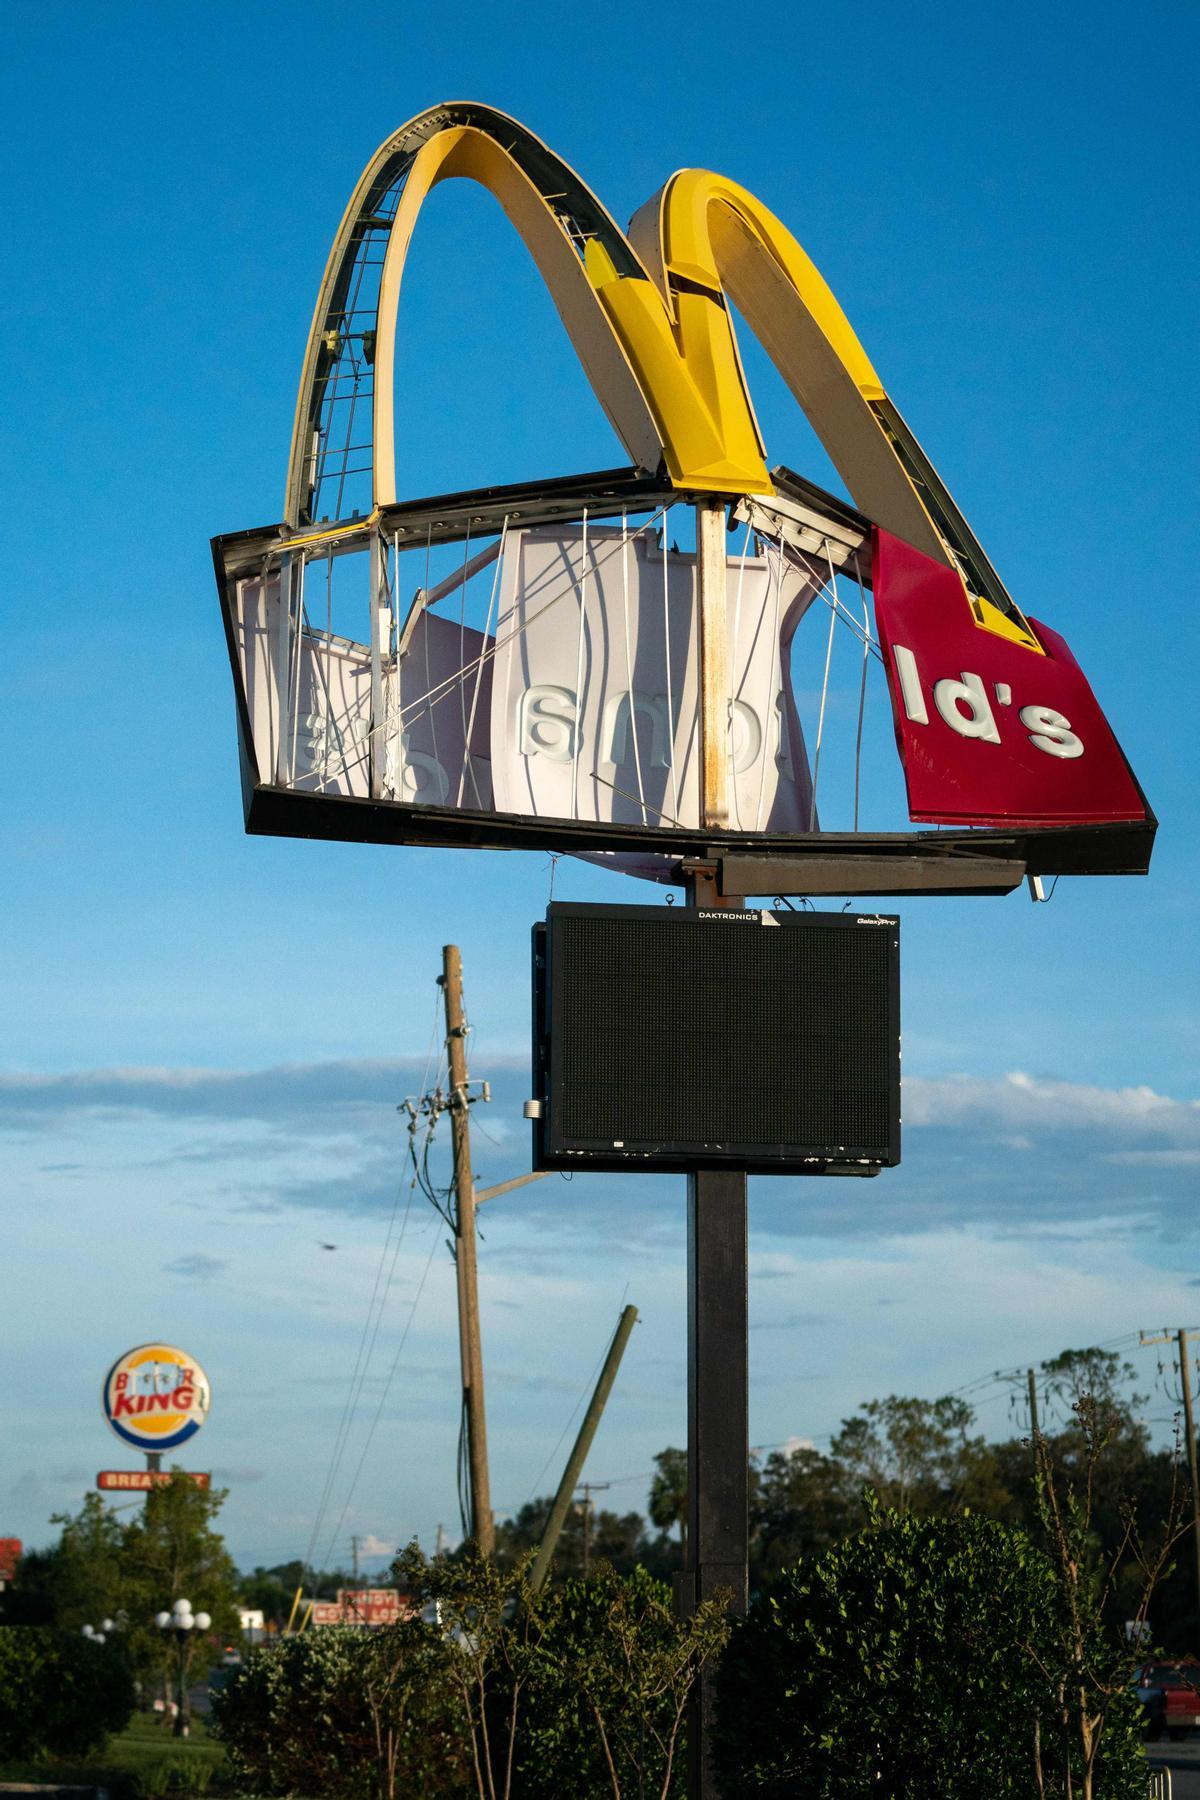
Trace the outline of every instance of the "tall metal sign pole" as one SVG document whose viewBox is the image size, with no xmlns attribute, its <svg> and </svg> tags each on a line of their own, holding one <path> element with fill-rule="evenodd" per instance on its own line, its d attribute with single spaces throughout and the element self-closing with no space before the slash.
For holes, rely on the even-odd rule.
<svg viewBox="0 0 1200 1800">
<path fill-rule="evenodd" d="M 466 1023 L 463 995 L 461 952 L 456 945 L 443 948 L 443 976 L 455 1194 L 455 1258 L 458 1299 L 463 1400 L 466 1423 L 471 1497 L 471 1535 L 480 1556 L 491 1557 L 494 1551 L 494 1523 L 491 1511 L 479 1313 L 475 1218 L 476 1200 L 470 1150 Z"/>
<path fill-rule="evenodd" d="M 698 1170 L 688 1176 L 688 1510 L 684 1603 L 695 1605 L 722 1589 L 733 1590 L 732 1611 L 743 1614 L 748 1602 L 748 1390 L 747 1177 L 742 1171 Z M 701 716 L 700 720 L 703 824 L 719 828 L 728 822 L 728 719 L 729 705 L 725 504 L 709 500 L 696 504 Z M 716 1800 L 718 1789 L 708 1761 L 713 1699 L 710 1680 L 700 1682 L 689 1718 L 689 1800 Z M 721 899 L 714 874 L 700 869 L 690 877 L 689 902 L 698 908 L 741 907 L 742 901 Z"/>
</svg>

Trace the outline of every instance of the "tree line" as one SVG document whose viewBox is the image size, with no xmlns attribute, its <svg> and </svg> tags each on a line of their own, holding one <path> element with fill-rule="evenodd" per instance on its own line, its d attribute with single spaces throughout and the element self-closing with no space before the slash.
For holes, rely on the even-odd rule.
<svg viewBox="0 0 1200 1800">
<path fill-rule="evenodd" d="M 396 1559 L 390 1579 L 418 1602 L 396 1626 L 374 1634 L 341 1627 L 277 1636 L 222 1688 L 215 1719 L 239 1777 L 263 1793 L 326 1792 L 343 1800 L 393 1800 L 401 1792 L 538 1800 L 559 1792 L 567 1769 L 575 1792 L 682 1794 L 687 1695 L 706 1666 L 717 1685 L 717 1756 L 737 1790 L 779 1800 L 798 1792 L 925 1799 L 970 1766 L 990 1793 L 1134 1800 L 1145 1788 L 1133 1674 L 1149 1643 L 1179 1655 L 1195 1650 L 1197 1622 L 1181 1444 L 1154 1449 L 1128 1364 L 1096 1348 L 1063 1352 L 1040 1367 L 1046 1431 L 988 1442 L 963 1395 L 872 1399 L 845 1420 L 825 1451 L 800 1443 L 751 1464 L 752 1606 L 745 1621 L 728 1620 L 721 1604 L 680 1619 L 664 1578 L 686 1554 L 686 1456 L 674 1446 L 657 1455 L 647 1513 L 575 1512 L 548 1587 L 535 1594 L 526 1577 L 550 1500 L 533 1501 L 499 1529 L 497 1559 L 481 1562 L 469 1545 L 430 1562 L 414 1543 Z M 183 1594 L 215 1619 L 204 1653 L 212 1661 L 235 1636 L 239 1600 L 283 1624 L 297 1589 L 349 1584 L 340 1570 L 319 1577 L 296 1562 L 239 1575 L 214 1524 L 225 1494 L 201 1492 L 180 1475 L 124 1517 L 90 1494 L 51 1548 L 26 1556 L 1 1604 L 0 1749 L 23 1722 L 49 1716 L 32 1691 L 86 1678 L 97 1689 L 92 1730 L 102 1734 L 121 1667 L 146 1702 L 167 1670 L 154 1615 Z M 100 1663 L 87 1660 L 80 1627 L 114 1619 Z"/>
<path fill-rule="evenodd" d="M 960 1395 L 925 1398 L 895 1395 L 867 1401 L 835 1432 L 826 1451 L 804 1444 L 751 1459 L 749 1471 L 751 1591 L 767 1591 L 796 1563 L 839 1544 L 864 1527 L 871 1506 L 921 1518 L 971 1514 L 1037 1534 L 1039 1518 L 1034 1444 L 1028 1428 L 991 1442 L 977 1428 L 974 1408 Z M 1065 1350 L 1036 1370 L 1043 1411 L 1040 1434 L 1047 1463 L 1063 1485 L 1083 1485 L 1087 1472 L 1089 1435 L 1078 1411 L 1082 1401 L 1105 1419 L 1105 1450 L 1092 1473 L 1096 1553 L 1112 1559 L 1132 1527 L 1147 1546 L 1159 1541 L 1179 1496 L 1180 1444 L 1153 1447 L 1133 1367 L 1113 1352 L 1093 1347 Z M 686 1452 L 669 1446 L 656 1455 L 646 1516 L 598 1508 L 586 1521 L 578 1505 L 570 1516 L 555 1557 L 563 1575 L 583 1574 L 585 1534 L 589 1559 L 609 1561 L 620 1574 L 640 1566 L 663 1578 L 681 1566 L 685 1549 L 687 1494 Z M 1169 1560 L 1152 1597 L 1151 1626 L 1155 1640 L 1179 1654 L 1200 1653 L 1194 1565 L 1185 1545 Z M 542 1496 L 497 1527 L 497 1555 L 512 1562 L 539 1542 L 552 1501 Z M 1120 1567 L 1105 1600 L 1105 1620 L 1118 1628 L 1137 1613 L 1141 1576 L 1132 1557 Z"/>
<path fill-rule="evenodd" d="M 845 1540 L 865 1524 L 869 1504 L 922 1518 L 969 1513 L 1035 1533 L 1038 1521 L 1033 1447 L 1028 1429 L 991 1442 L 977 1428 L 974 1410 L 963 1396 L 893 1396 L 865 1401 L 821 1450 L 806 1443 L 750 1460 L 750 1588 L 768 1591 L 786 1569 Z M 57 1516 L 59 1542 L 24 1557 L 16 1584 L 0 1597 L 0 1621 L 79 1627 L 123 1610 L 130 1617 L 130 1643 L 146 1668 L 161 1661 L 162 1647 L 149 1621 L 182 1592 L 212 1613 L 216 1634 L 237 1642 L 236 1605 L 256 1608 L 279 1629 L 287 1623 L 296 1591 L 330 1596 L 357 1583 L 345 1569 L 313 1570 L 298 1560 L 238 1571 L 214 1526 L 225 1495 L 174 1483 L 148 1496 L 145 1504 L 124 1521 L 93 1494 L 77 1514 Z M 1115 1353 L 1094 1347 L 1063 1352 L 1038 1367 L 1045 1454 L 1064 1484 L 1081 1482 L 1088 1451 L 1077 1408 L 1084 1397 L 1107 1418 L 1106 1452 L 1094 1472 L 1094 1531 L 1099 1552 L 1112 1555 L 1132 1525 L 1149 1544 L 1168 1516 L 1179 1475 L 1179 1445 L 1153 1446 L 1133 1368 Z M 589 1565 L 607 1562 L 622 1576 L 640 1567 L 662 1580 L 682 1566 L 686 1549 L 686 1453 L 670 1445 L 655 1456 L 646 1512 L 577 1505 L 569 1513 L 554 1560 L 559 1576 L 582 1576 Z M 1194 1572 L 1188 1554 L 1178 1554 L 1159 1581 L 1150 1618 L 1156 1642 L 1180 1653 L 1200 1652 Z M 553 1501 L 546 1494 L 497 1525 L 497 1561 L 510 1568 L 540 1543 Z M 1118 1575 L 1105 1601 L 1107 1621 L 1118 1626 L 1136 1611 L 1138 1574 L 1130 1562 Z"/>
</svg>

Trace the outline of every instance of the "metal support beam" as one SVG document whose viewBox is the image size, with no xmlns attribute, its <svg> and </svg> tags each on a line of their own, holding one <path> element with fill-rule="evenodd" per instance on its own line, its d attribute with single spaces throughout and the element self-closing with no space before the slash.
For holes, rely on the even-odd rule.
<svg viewBox="0 0 1200 1800">
<path fill-rule="evenodd" d="M 1019 859 L 959 854 L 923 855 L 871 854 L 807 855 L 803 857 L 736 855 L 719 857 L 719 889 L 726 898 L 774 895 L 833 896 L 968 895 L 1005 895 L 1017 889 L 1025 878 L 1027 863 Z"/>
<path fill-rule="evenodd" d="M 696 504 L 697 611 L 699 627 L 700 741 L 702 791 L 701 816 L 705 825 L 722 829 L 729 823 L 729 712 L 730 690 L 728 653 L 726 530 L 724 502 L 706 499 Z"/>
<path fill-rule="evenodd" d="M 733 1613 L 744 1613 L 748 1602 L 748 1389 L 747 1180 L 745 1172 L 703 1170 L 688 1175 L 688 1519 L 686 1565 L 679 1597 L 686 1611 L 728 1589 Z M 710 502 L 697 504 L 698 608 L 700 619 L 700 687 L 704 825 L 719 827 L 727 822 L 728 764 L 728 646 L 726 622 L 726 569 L 723 508 Z M 711 1675 L 705 1674 L 692 1690 L 688 1724 L 688 1800 L 718 1800 L 718 1789 L 709 1762 L 713 1700 Z M 691 906 L 740 908 L 742 900 L 720 894 L 714 866 L 699 865 L 688 874 L 688 896 Z"/>
</svg>

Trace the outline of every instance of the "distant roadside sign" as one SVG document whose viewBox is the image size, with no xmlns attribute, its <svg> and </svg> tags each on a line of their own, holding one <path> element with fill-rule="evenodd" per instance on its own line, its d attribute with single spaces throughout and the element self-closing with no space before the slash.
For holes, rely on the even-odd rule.
<svg viewBox="0 0 1200 1800">
<path fill-rule="evenodd" d="M 342 1609 L 338 1602 L 314 1602 L 309 1622 L 313 1626 L 323 1626 L 338 1625 L 345 1622 Z"/>
<path fill-rule="evenodd" d="M 411 1602 L 396 1589 L 364 1589 L 360 1590 L 339 1590 L 336 1602 L 314 1602 L 309 1623 L 314 1626 L 353 1624 L 380 1626 L 395 1624 L 411 1611 Z"/>
<path fill-rule="evenodd" d="M 146 1470 L 102 1470 L 97 1474 L 96 1485 L 100 1491 L 146 1491 L 169 1484 L 173 1477 L 173 1472 Z M 180 1472 L 198 1488 L 207 1489 L 211 1486 L 211 1472 Z"/>
<path fill-rule="evenodd" d="M 402 1615 L 401 1597 L 397 1589 L 363 1589 L 359 1590 L 341 1590 L 338 1597 L 345 1609 L 349 1622 L 361 1622 L 371 1624 L 395 1624 Z"/>
<path fill-rule="evenodd" d="M 14 1578 L 16 1566 L 21 1556 L 23 1547 L 21 1540 L 13 1537 L 0 1537 L 0 1589 L 7 1582 Z"/>
<path fill-rule="evenodd" d="M 200 1365 L 186 1351 L 165 1343 L 148 1343 L 128 1351 L 113 1364 L 105 1379 L 102 1392 L 102 1407 L 109 1426 L 121 1440 L 146 1454 L 174 1449 L 189 1441 L 206 1421 L 210 1402 L 210 1384 Z"/>
</svg>

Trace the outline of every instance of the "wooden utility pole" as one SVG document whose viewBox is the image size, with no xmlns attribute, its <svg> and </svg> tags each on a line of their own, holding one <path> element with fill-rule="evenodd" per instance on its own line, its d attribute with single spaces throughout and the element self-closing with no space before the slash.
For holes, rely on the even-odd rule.
<svg viewBox="0 0 1200 1800">
<path fill-rule="evenodd" d="M 1178 1350 L 1192 1496 L 1194 1541 L 1196 1563 L 1197 1615 L 1200 1620 L 1200 1484 L 1197 1472 L 1197 1447 L 1193 1416 L 1187 1328 L 1178 1330 Z"/>
<path fill-rule="evenodd" d="M 1031 1442 L 1035 1477 L 1038 1471 L 1038 1446 L 1039 1426 L 1038 1403 L 1035 1372 L 1033 1368 L 1027 1370 Z"/>
<path fill-rule="evenodd" d="M 638 1318 L 636 1307 L 628 1304 L 622 1311 L 595 1388 L 559 1485 L 539 1550 L 530 1574 L 530 1585 L 535 1591 L 540 1590 L 546 1578 L 583 1467 L 630 1336 Z"/>
<path fill-rule="evenodd" d="M 1177 1343 L 1187 1452 L 1191 1490 L 1195 1563 L 1196 1597 L 1196 1620 L 1200 1629 L 1200 1481 L 1198 1477 L 1196 1432 L 1194 1424 L 1189 1355 L 1189 1335 L 1191 1328 L 1179 1328 L 1173 1333 L 1168 1330 L 1152 1336 L 1142 1333 L 1138 1335 L 1141 1347 L 1168 1342 L 1174 1337 Z"/>
<path fill-rule="evenodd" d="M 747 1177 L 741 1170 L 707 1169 L 688 1175 L 688 1487 L 686 1563 L 678 1599 L 686 1612 L 724 1588 L 732 1591 L 732 1612 L 744 1614 L 748 1601 L 748 1392 Z M 725 504 L 710 498 L 696 504 L 702 824 L 719 831 L 729 820 L 729 684 Z M 688 1755 L 688 1800 L 717 1800 L 718 1788 L 708 1759 L 713 1709 L 712 1680 L 706 1676 L 695 1685 L 689 1710 Z M 701 866 L 689 877 L 688 903 L 706 908 L 742 907 L 742 900 L 720 896 L 713 872 Z"/>
<path fill-rule="evenodd" d="M 457 945 L 444 945 L 441 983 L 444 993 L 455 1197 L 454 1248 L 457 1284 L 463 1405 L 466 1423 L 471 1504 L 470 1535 L 480 1555 L 489 1558 L 494 1554 L 494 1522 L 491 1510 L 479 1312 L 475 1219 L 476 1198 L 471 1164 L 466 1033 L 461 954 Z"/>
<path fill-rule="evenodd" d="M 608 1482 L 595 1483 L 583 1482 L 579 1484 L 583 1497 L 581 1504 L 582 1514 L 582 1572 L 585 1580 L 590 1576 L 591 1551 L 591 1521 L 594 1509 L 591 1496 L 594 1492 L 606 1490 L 612 1485 Z"/>
</svg>

